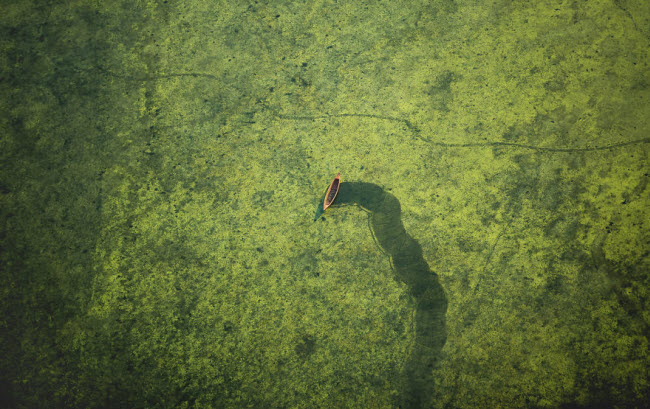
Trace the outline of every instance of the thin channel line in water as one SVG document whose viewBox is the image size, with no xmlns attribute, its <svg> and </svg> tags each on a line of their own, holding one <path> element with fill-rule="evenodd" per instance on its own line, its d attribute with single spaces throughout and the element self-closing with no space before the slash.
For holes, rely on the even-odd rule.
<svg viewBox="0 0 650 409">
<path fill-rule="evenodd" d="M 376 119 L 385 120 L 402 123 L 419 137 L 420 130 L 408 120 L 396 117 L 372 114 L 358 113 L 342 113 L 340 114 L 329 114 L 310 116 L 308 116 L 277 114 L 277 117 L 281 119 L 294 120 L 312 120 L 347 117 L 358 117 Z"/>
<path fill-rule="evenodd" d="M 646 143 L 650 143 L 650 138 L 644 138 L 610 145 L 580 148 L 554 147 L 542 147 L 533 145 L 508 142 L 490 142 L 457 144 L 440 142 L 436 142 L 426 137 L 420 135 L 420 129 L 409 121 L 405 119 L 394 117 L 360 113 L 344 113 L 342 114 L 306 115 L 293 115 L 277 114 L 277 118 L 289 120 L 312 120 L 325 119 L 341 117 L 361 117 L 393 121 L 403 123 L 419 139 L 435 146 L 450 148 L 494 147 L 509 147 L 534 150 L 544 152 L 591 152 L 619 148 L 631 145 Z"/>
<path fill-rule="evenodd" d="M 541 147 L 532 145 L 503 142 L 468 143 L 466 144 L 450 144 L 439 142 L 429 142 L 432 144 L 437 146 L 454 148 L 475 147 L 497 147 L 501 146 L 506 147 L 516 147 L 524 149 L 551 152 L 587 152 L 613 149 L 636 144 L 646 143 L 650 143 L 650 138 L 641 138 L 643 139 L 634 140 L 610 145 L 581 148 L 570 148 L 548 147 Z"/>
<path fill-rule="evenodd" d="M 542 152 L 591 152 L 619 148 L 631 145 L 646 143 L 650 143 L 650 138 L 645 138 L 603 146 L 580 148 L 552 147 L 543 147 L 532 145 L 507 142 L 494 142 L 454 144 L 433 141 L 429 138 L 421 135 L 421 130 L 409 120 L 397 117 L 383 115 L 360 113 L 342 113 L 338 114 L 304 115 L 296 115 L 276 114 L 277 118 L 289 120 L 312 120 L 348 117 L 357 117 L 384 120 L 403 123 L 418 139 L 436 146 L 451 148 L 492 147 L 509 147 L 534 150 Z M 175 78 L 191 77 L 194 78 L 206 78 L 214 80 L 220 79 L 216 75 L 201 73 L 174 73 L 144 77 L 137 77 L 119 74 L 106 69 L 100 66 L 94 67 L 106 75 L 130 81 L 151 81 Z M 255 123 L 248 121 L 244 123 Z"/>
<path fill-rule="evenodd" d="M 304 115 L 296 115 L 276 114 L 277 118 L 289 120 L 312 120 L 348 117 L 357 117 L 384 120 L 403 123 L 418 139 L 436 146 L 451 148 L 492 147 L 510 147 L 534 150 L 544 152 L 588 152 L 612 149 L 643 143 L 650 143 L 650 138 L 645 138 L 603 146 L 580 148 L 542 147 L 532 145 L 507 142 L 496 142 L 453 144 L 433 141 L 427 137 L 421 135 L 421 130 L 409 120 L 397 117 L 383 115 L 360 113 L 342 113 L 338 114 Z M 206 78 L 214 80 L 220 79 L 216 75 L 201 73 L 174 73 L 144 77 L 137 77 L 119 74 L 106 69 L 100 66 L 96 66 L 95 68 L 106 75 L 130 81 L 151 81 L 175 78 L 191 77 L 194 78 Z M 247 121 L 246 123 L 255 123 Z"/>
<path fill-rule="evenodd" d="M 119 74 L 112 71 L 104 68 L 100 66 L 97 66 L 96 69 L 101 72 L 108 76 L 123 79 L 129 81 L 153 81 L 174 78 L 192 77 L 193 78 L 208 78 L 214 80 L 220 79 L 215 75 L 202 73 L 173 73 L 149 76 L 145 76 L 141 77 Z"/>
</svg>

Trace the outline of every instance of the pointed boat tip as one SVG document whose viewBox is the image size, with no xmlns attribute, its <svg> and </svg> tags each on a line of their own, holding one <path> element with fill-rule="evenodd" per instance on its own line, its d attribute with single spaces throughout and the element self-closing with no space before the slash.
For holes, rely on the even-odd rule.
<svg viewBox="0 0 650 409">
<path fill-rule="evenodd" d="M 335 178 L 334 178 L 325 194 L 323 201 L 319 203 L 315 217 L 313 222 L 316 222 L 330 205 L 332 204 L 336 197 L 338 193 L 340 181 L 340 172 L 338 172 Z"/>
</svg>

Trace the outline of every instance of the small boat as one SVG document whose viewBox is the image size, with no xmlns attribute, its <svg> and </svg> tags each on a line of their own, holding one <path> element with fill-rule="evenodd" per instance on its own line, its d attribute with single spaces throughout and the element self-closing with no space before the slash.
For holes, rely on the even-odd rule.
<svg viewBox="0 0 650 409">
<path fill-rule="evenodd" d="M 323 204 L 323 210 L 327 209 L 331 205 L 335 199 L 338 193 L 340 184 L 340 171 L 334 179 L 330 185 L 325 197 Z"/>
<path fill-rule="evenodd" d="M 315 222 L 323 214 L 324 210 L 328 208 L 334 201 L 338 193 L 340 185 L 340 171 L 334 179 L 330 185 L 326 193 L 323 201 L 319 203 L 317 209 L 316 214 L 314 220 Z"/>
</svg>

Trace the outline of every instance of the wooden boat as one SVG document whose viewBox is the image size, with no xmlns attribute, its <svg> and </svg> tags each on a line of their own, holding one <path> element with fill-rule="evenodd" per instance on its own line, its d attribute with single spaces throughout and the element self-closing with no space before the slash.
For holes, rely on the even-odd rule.
<svg viewBox="0 0 650 409">
<path fill-rule="evenodd" d="M 340 171 L 334 179 L 330 185 L 326 193 L 323 201 L 318 203 L 317 210 L 314 219 L 314 221 L 318 220 L 320 216 L 324 213 L 325 209 L 329 207 L 333 202 L 338 194 L 340 183 Z"/>
<path fill-rule="evenodd" d="M 335 199 L 338 193 L 340 184 L 340 171 L 334 179 L 330 185 L 325 197 L 323 204 L 323 210 L 327 209 L 331 205 Z"/>
</svg>

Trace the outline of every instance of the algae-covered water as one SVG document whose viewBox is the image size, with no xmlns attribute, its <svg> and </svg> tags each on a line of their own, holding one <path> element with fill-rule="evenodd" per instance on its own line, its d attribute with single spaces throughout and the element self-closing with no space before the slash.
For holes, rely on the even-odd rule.
<svg viewBox="0 0 650 409">
<path fill-rule="evenodd" d="M 19 408 L 644 408 L 650 398 L 649 374 L 650 282 L 650 3 L 639 0 L 565 1 L 196 1 L 1 1 L 0 8 L 0 407 Z M 314 213 L 337 172 L 343 176 L 338 198 L 315 223 Z"/>
</svg>

